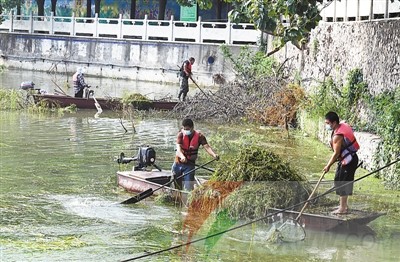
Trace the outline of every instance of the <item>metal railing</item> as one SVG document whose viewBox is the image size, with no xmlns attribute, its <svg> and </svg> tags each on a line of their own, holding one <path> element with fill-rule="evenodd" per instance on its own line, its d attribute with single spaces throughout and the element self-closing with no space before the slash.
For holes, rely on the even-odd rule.
<svg viewBox="0 0 400 262">
<path fill-rule="evenodd" d="M 204 22 L 200 19 L 195 22 L 174 21 L 172 16 L 170 20 L 149 20 L 146 15 L 144 19 L 122 19 L 122 15 L 117 18 L 99 18 L 97 14 L 93 18 L 81 17 L 60 17 L 51 15 L 49 16 L 36 16 L 32 14 L 28 16 L 20 15 L 16 16 L 11 12 L 7 15 L 1 15 L 3 21 L 0 25 L 0 31 L 13 32 L 32 34 L 41 34 L 75 36 L 81 36 L 102 38 L 133 39 L 137 40 L 150 41 L 186 42 L 197 43 L 215 43 L 233 45 L 240 45 L 244 44 L 257 45 L 260 39 L 261 31 L 255 29 L 253 24 L 236 24 L 229 22 Z"/>
</svg>

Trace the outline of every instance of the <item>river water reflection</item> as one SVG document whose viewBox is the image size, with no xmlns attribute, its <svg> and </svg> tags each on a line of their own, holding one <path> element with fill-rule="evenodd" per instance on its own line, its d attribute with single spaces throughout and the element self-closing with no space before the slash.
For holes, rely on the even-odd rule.
<svg viewBox="0 0 400 262">
<path fill-rule="evenodd" d="M 94 118 L 95 111 L 81 111 L 61 116 L 34 115 L 21 112 L 0 112 L 0 154 L 1 158 L 0 187 L 0 261 L 118 261 L 141 255 L 148 251 L 153 252 L 181 243 L 182 239 L 178 233 L 184 219 L 181 208 L 159 204 L 150 199 L 128 207 L 117 203 L 132 196 L 117 187 L 115 173 L 118 167 L 113 158 L 122 151 L 134 154 L 139 145 L 153 145 L 157 151 L 157 161 L 163 169 L 169 169 L 174 151 L 175 136 L 180 123 L 172 119 L 144 119 L 136 121 L 136 133 L 129 132 L 125 134 L 117 114 L 105 111 L 99 118 Z M 224 234 L 207 255 L 203 241 L 193 244 L 185 257 L 186 248 L 163 253 L 156 256 L 145 258 L 141 261 L 394 261 L 400 257 L 399 244 L 400 235 L 382 240 L 359 237 L 354 235 L 314 232 L 309 232 L 305 241 L 289 244 L 269 244 L 264 240 L 268 228 L 265 224 L 259 223 Z M 295 152 L 300 156 L 306 154 L 312 157 L 317 149 L 299 142 L 294 138 L 284 150 Z M 320 160 L 310 160 L 301 164 L 303 169 L 318 172 L 328 153 Z M 213 135 L 220 131 L 206 124 L 198 124 L 213 143 Z M 276 144 L 285 143 L 282 136 L 282 142 L 277 139 Z"/>
</svg>

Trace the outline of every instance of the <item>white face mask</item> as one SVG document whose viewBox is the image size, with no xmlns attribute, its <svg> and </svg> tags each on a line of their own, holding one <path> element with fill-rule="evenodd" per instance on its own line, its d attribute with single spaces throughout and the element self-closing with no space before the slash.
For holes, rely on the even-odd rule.
<svg viewBox="0 0 400 262">
<path fill-rule="evenodd" d="M 192 130 L 186 130 L 182 129 L 182 133 L 188 136 L 190 136 L 192 132 L 190 131 Z"/>
<path fill-rule="evenodd" d="M 326 124 L 325 129 L 329 131 L 332 131 L 333 130 L 331 126 L 332 125 Z"/>
</svg>

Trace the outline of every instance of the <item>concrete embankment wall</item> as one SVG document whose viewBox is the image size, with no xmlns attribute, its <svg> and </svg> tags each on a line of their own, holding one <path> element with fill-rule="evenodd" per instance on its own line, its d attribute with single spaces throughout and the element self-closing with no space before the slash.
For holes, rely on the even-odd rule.
<svg viewBox="0 0 400 262">
<path fill-rule="evenodd" d="M 394 90 L 400 86 L 400 19 L 339 23 L 321 23 L 317 28 L 313 30 L 306 51 L 301 51 L 289 45 L 275 56 L 282 61 L 289 58 L 289 62 L 294 62 L 295 68 L 305 81 L 302 83 L 306 90 L 311 90 L 327 77 L 331 77 L 337 82 L 345 83 L 349 71 L 356 68 L 362 69 L 364 81 L 368 84 L 370 94 L 378 94 L 385 90 Z M 360 158 L 364 160 L 364 167 L 371 170 L 383 164 L 379 162 L 379 155 L 382 149 L 382 140 L 375 135 L 357 131 L 356 136 L 361 145 Z M 304 130 L 313 125 L 313 135 L 326 142 L 327 138 L 323 123 L 313 124 L 303 118 L 304 123 L 302 123 Z M 367 113 L 364 117 L 368 121 Z"/>
<path fill-rule="evenodd" d="M 204 44 L 172 43 L 152 41 L 142 41 L 61 36 L 35 35 L 12 33 L 0 33 L 0 63 L 8 67 L 43 71 L 56 70 L 60 72 L 69 72 L 73 74 L 78 66 L 87 66 L 87 75 L 166 83 L 177 83 L 177 74 L 182 61 L 192 56 L 197 60 L 193 66 L 194 78 L 199 85 L 212 86 L 220 74 L 228 81 L 233 79 L 234 75 L 230 63 L 223 56 L 218 45 L 212 44 Z M 231 46 L 232 53 L 238 53 L 241 46 Z"/>
</svg>

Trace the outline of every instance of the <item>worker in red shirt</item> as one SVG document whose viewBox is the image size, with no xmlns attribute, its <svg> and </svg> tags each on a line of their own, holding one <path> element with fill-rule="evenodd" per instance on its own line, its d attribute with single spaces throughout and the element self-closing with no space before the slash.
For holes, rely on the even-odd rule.
<svg viewBox="0 0 400 262">
<path fill-rule="evenodd" d="M 355 172 L 358 166 L 358 160 L 357 152 L 360 147 L 355 137 L 351 126 L 344 122 L 340 122 L 337 113 L 333 112 L 328 112 L 325 116 L 326 129 L 332 131 L 330 144 L 333 151 L 333 153 L 326 166 L 323 168 L 324 172 L 328 172 L 333 164 L 338 163 L 333 184 L 337 187 L 336 192 L 339 197 L 339 207 L 332 213 L 337 214 L 344 214 L 348 213 L 348 196 L 353 194 L 353 183 L 349 183 L 350 181 L 354 181 Z"/>
<path fill-rule="evenodd" d="M 186 96 L 189 91 L 189 85 L 188 81 L 189 77 L 192 81 L 194 81 L 192 77 L 192 65 L 194 64 L 195 60 L 193 57 L 190 57 L 189 60 L 185 60 L 182 65 L 180 69 L 180 79 L 179 77 L 180 83 L 180 91 L 178 95 L 178 99 L 180 100 L 182 94 L 182 101 L 185 101 Z"/>
<path fill-rule="evenodd" d="M 194 122 L 190 119 L 184 119 L 182 122 L 182 128 L 179 132 L 177 136 L 177 147 L 175 159 L 174 163 L 172 167 L 172 171 L 175 179 L 184 174 L 188 174 L 177 180 L 177 187 L 180 189 L 184 189 L 190 192 L 194 187 L 194 180 L 195 172 L 189 172 L 195 168 L 195 162 L 197 158 L 200 145 L 207 151 L 207 153 L 217 160 L 219 159 L 219 156 L 216 154 L 208 143 L 205 136 L 200 132 L 194 130 Z"/>
</svg>

